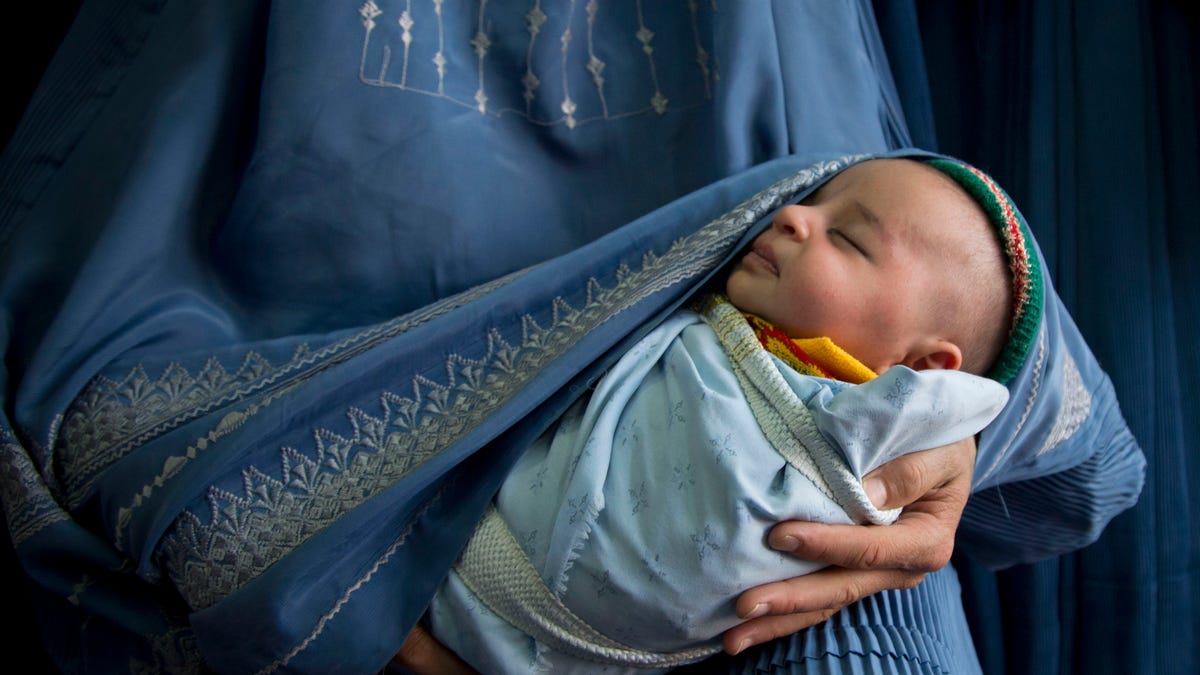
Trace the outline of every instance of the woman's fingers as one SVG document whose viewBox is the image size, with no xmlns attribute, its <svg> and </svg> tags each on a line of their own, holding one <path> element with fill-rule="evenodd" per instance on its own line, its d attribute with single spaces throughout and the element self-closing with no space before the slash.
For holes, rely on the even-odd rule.
<svg viewBox="0 0 1200 675">
<path fill-rule="evenodd" d="M 735 655 L 749 647 L 767 642 L 773 639 L 789 635 L 822 622 L 831 617 L 836 610 L 824 610 L 817 612 L 769 616 L 745 622 L 726 631 L 722 639 L 723 648 L 729 655 Z"/>
<path fill-rule="evenodd" d="M 847 605 L 885 589 L 915 587 L 925 574 L 895 570 L 855 570 L 840 568 L 828 568 L 812 574 L 757 587 L 741 595 L 737 603 L 738 615 L 749 620 L 726 631 L 723 637 L 723 646 L 728 653 L 735 654 L 748 647 L 791 634 L 822 622 Z"/>
<path fill-rule="evenodd" d="M 954 535 L 966 498 L 966 493 L 944 488 L 905 510 L 893 525 L 881 527 L 849 525 L 834 525 L 797 521 L 785 522 L 774 527 L 767 538 L 772 547 L 800 558 L 846 568 L 868 570 L 886 569 L 929 572 L 939 569 L 948 562 L 954 546 Z"/>
<path fill-rule="evenodd" d="M 976 445 L 973 436 L 958 442 L 924 451 L 906 455 L 890 461 L 864 477 L 864 486 L 876 507 L 887 509 L 905 507 L 924 498 L 929 492 L 953 483 L 965 483 L 969 493 L 976 454 Z"/>
</svg>

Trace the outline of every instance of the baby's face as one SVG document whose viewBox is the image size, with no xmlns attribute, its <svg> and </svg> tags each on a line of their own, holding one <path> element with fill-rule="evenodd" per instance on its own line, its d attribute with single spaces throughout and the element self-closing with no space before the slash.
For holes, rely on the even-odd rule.
<svg viewBox="0 0 1200 675">
<path fill-rule="evenodd" d="M 783 207 L 773 217 L 772 226 L 755 239 L 750 249 L 734 267 L 725 287 L 729 298 L 739 309 L 762 316 L 793 337 L 827 337 L 878 373 L 904 361 L 912 342 L 926 331 L 934 295 L 953 274 L 953 265 L 943 255 L 953 248 L 955 225 L 971 215 L 972 203 L 932 168 L 906 160 L 873 160 L 853 166 L 830 180 L 800 205 Z"/>
</svg>

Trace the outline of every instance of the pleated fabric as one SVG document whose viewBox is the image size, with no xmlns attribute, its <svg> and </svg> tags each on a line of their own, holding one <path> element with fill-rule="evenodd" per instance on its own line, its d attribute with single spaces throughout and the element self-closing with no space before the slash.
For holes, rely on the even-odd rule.
<svg viewBox="0 0 1200 675">
<path fill-rule="evenodd" d="M 980 672 L 960 596 L 961 589 L 953 566 L 929 575 L 916 589 L 884 591 L 849 606 L 824 623 L 798 634 L 747 650 L 736 657 L 720 656 L 698 665 L 675 671 L 682 673 L 732 672 L 744 675 L 777 674 L 858 675 L 866 674 L 919 675 Z"/>
</svg>

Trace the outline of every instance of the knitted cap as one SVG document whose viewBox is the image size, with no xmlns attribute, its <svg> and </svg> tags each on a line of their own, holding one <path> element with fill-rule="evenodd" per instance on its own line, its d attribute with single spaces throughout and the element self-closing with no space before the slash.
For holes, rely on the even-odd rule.
<svg viewBox="0 0 1200 675">
<path fill-rule="evenodd" d="M 986 375 L 1002 384 L 1007 384 L 1020 370 L 1035 338 L 1041 318 L 1043 286 L 1043 277 L 1039 260 L 1032 246 L 1032 236 L 1025 221 L 1009 197 L 990 176 L 971 166 L 954 160 L 934 159 L 927 163 L 954 180 L 980 205 L 999 235 L 1011 275 L 1014 305 L 1008 339 L 997 360 Z"/>
</svg>

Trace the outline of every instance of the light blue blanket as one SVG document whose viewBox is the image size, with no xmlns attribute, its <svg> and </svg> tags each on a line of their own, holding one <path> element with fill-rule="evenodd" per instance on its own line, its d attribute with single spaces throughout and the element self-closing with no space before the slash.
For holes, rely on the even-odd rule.
<svg viewBox="0 0 1200 675">
<path fill-rule="evenodd" d="M 431 615 L 436 635 L 483 673 L 593 672 L 599 664 L 632 670 L 679 665 L 714 653 L 720 633 L 739 622 L 732 604 L 742 589 L 815 571 L 820 565 L 775 552 L 763 544 L 768 528 L 784 519 L 840 523 L 889 523 L 899 512 L 880 512 L 866 497 L 859 479 L 873 468 L 904 453 L 935 447 L 976 434 L 999 413 L 1008 399 L 1007 389 L 993 381 L 956 371 L 915 371 L 899 366 L 860 386 L 799 374 L 765 351 L 740 313 L 729 303 L 717 303 L 700 314 L 678 311 L 625 353 L 585 399 L 572 406 L 518 461 L 452 575 L 435 598 Z"/>
</svg>

